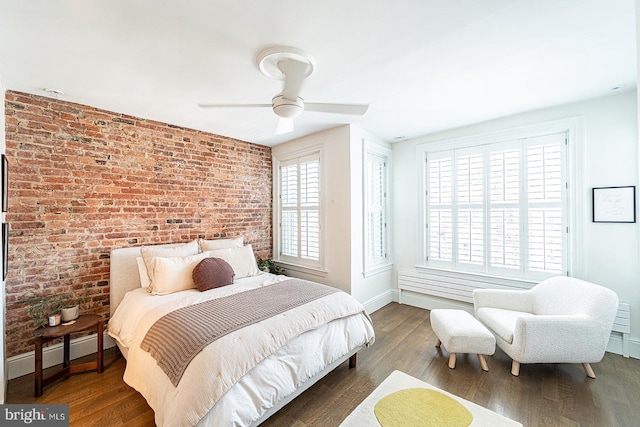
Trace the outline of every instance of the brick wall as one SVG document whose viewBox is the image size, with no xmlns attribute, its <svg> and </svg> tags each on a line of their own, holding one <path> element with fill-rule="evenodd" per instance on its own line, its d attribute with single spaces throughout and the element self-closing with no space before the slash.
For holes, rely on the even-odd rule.
<svg viewBox="0 0 640 427">
<path fill-rule="evenodd" d="M 86 292 L 90 299 L 80 310 L 102 315 L 106 319 L 109 313 L 109 254 L 112 248 L 160 243 L 186 242 L 199 237 L 210 238 L 243 236 L 259 256 L 268 256 L 271 252 L 271 148 L 211 134 L 53 99 L 9 91 L 5 97 L 6 119 L 6 151 L 10 166 L 9 211 L 6 218 L 10 226 L 9 251 L 9 271 L 6 283 L 7 307 L 6 341 L 8 357 L 32 350 L 33 324 L 22 301 L 29 295 L 69 291 L 79 295 Z"/>
</svg>

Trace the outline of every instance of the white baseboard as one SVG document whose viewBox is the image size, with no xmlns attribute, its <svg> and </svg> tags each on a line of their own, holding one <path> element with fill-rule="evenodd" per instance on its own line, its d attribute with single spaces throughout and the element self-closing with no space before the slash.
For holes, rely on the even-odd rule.
<svg viewBox="0 0 640 427">
<path fill-rule="evenodd" d="M 363 303 L 363 305 L 368 315 L 376 311 L 390 303 L 398 300 L 398 294 L 397 290 L 392 289 L 385 292 L 374 297 Z"/>
<path fill-rule="evenodd" d="M 623 340 L 621 335 L 613 332 L 610 338 L 606 351 L 609 352 L 621 355 L 623 355 Z M 629 342 L 629 357 L 633 358 L 640 359 L 640 340 L 630 339 Z"/>
<path fill-rule="evenodd" d="M 632 339 L 630 339 L 630 357 L 638 359 L 640 359 L 640 340 Z"/>
<path fill-rule="evenodd" d="M 35 353 L 32 351 L 27 353 L 14 356 L 7 359 L 8 371 L 8 378 L 9 380 L 33 373 L 35 370 Z M 97 336 L 94 334 L 75 339 L 70 341 L 70 356 L 71 360 L 96 353 L 97 345 Z M 62 364 L 63 358 L 63 342 L 43 348 L 43 368 L 47 368 L 53 366 Z M 105 332 L 103 342 L 103 349 L 107 349 L 115 346 L 115 341 L 109 336 Z"/>
</svg>

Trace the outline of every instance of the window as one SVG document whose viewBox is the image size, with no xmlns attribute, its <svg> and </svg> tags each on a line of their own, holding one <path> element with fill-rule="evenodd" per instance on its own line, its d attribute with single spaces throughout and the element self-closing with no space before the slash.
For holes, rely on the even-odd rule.
<svg viewBox="0 0 640 427">
<path fill-rule="evenodd" d="M 388 206 L 387 194 L 388 190 L 389 164 L 390 150 L 377 149 L 372 146 L 365 145 L 364 176 L 364 259 L 365 274 L 389 264 L 389 257 Z"/>
<path fill-rule="evenodd" d="M 302 266 L 320 267 L 321 256 L 320 197 L 321 192 L 320 169 L 320 153 L 316 152 L 311 154 L 285 160 L 279 163 L 279 207 L 278 211 L 279 219 L 279 249 L 278 260 Z"/>
<path fill-rule="evenodd" d="M 567 134 L 563 132 L 548 135 L 474 146 L 469 144 L 463 147 L 427 153 L 425 176 L 425 249 L 427 264 L 457 270 L 523 278 L 537 278 L 566 273 L 568 269 L 568 225 Z"/>
</svg>

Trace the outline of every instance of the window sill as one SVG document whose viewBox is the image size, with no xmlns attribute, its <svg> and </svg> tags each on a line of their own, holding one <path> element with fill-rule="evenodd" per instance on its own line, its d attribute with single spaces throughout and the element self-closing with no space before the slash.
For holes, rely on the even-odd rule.
<svg viewBox="0 0 640 427">
<path fill-rule="evenodd" d="M 363 277 L 365 278 L 380 274 L 387 271 L 391 270 L 393 267 L 393 263 L 387 263 L 389 264 L 384 264 L 373 267 L 370 268 L 363 272 Z"/>
<path fill-rule="evenodd" d="M 292 264 L 280 261 L 276 261 L 278 265 L 282 266 L 285 271 L 285 275 L 289 271 L 293 271 L 304 274 L 311 275 L 324 278 L 328 275 L 328 271 L 321 269 L 311 267 L 307 266 L 303 266 L 295 264 Z"/>
</svg>

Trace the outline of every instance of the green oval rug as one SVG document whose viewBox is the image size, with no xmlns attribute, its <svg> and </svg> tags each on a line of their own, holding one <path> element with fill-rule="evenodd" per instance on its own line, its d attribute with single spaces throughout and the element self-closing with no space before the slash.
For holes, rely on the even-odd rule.
<svg viewBox="0 0 640 427">
<path fill-rule="evenodd" d="M 374 413 L 382 427 L 426 427 L 430 426 L 447 427 L 468 427 L 473 420 L 473 416 L 465 407 L 455 400 L 437 391 L 421 388 L 411 388 L 398 391 L 386 396 L 378 401 L 374 408 Z"/>
</svg>

